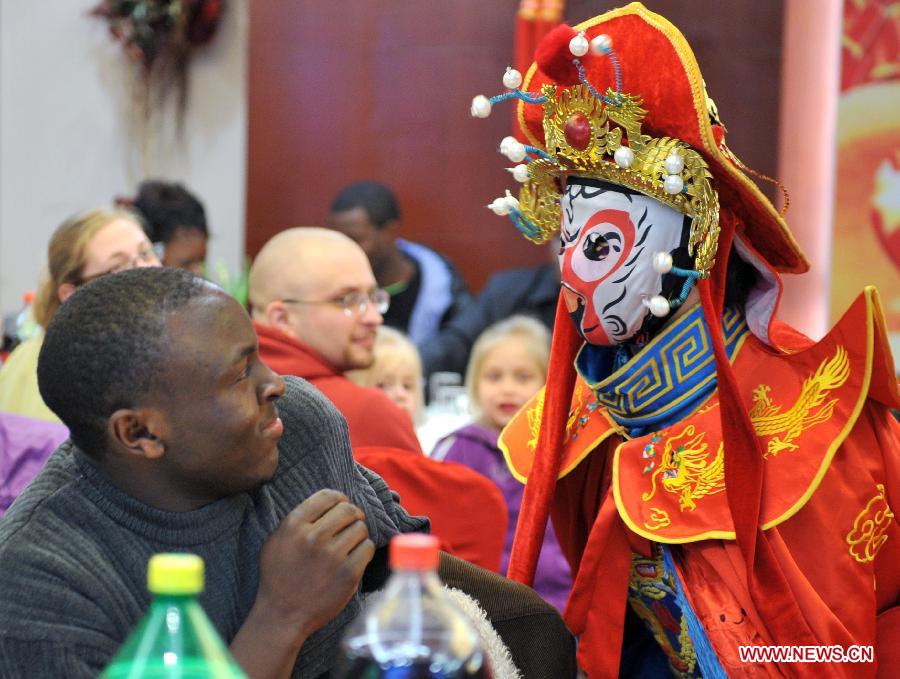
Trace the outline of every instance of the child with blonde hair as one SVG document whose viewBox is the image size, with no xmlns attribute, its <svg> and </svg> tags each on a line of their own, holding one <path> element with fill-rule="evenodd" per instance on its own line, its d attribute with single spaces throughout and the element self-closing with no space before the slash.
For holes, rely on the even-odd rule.
<svg viewBox="0 0 900 679">
<path fill-rule="evenodd" d="M 392 401 L 409 413 L 414 425 L 418 425 L 421 420 L 424 407 L 424 391 L 421 360 L 417 348 L 405 334 L 390 327 L 380 326 L 377 331 L 374 348 L 374 362 L 369 368 L 347 372 L 346 377 L 361 386 L 377 388 L 383 390 Z"/>
<path fill-rule="evenodd" d="M 508 526 L 500 572 L 505 575 L 518 518 L 524 487 L 510 472 L 498 444 L 499 433 L 513 416 L 545 383 L 550 345 L 550 333 L 543 324 L 529 317 L 516 315 L 491 326 L 482 333 L 474 344 L 468 365 L 465 382 L 475 421 L 444 438 L 436 446 L 432 457 L 463 464 L 487 477 L 499 487 L 506 501 L 508 512 Z M 534 581 L 534 590 L 561 611 L 565 606 L 571 586 L 571 570 L 562 553 L 552 527 L 548 526 Z"/>
</svg>

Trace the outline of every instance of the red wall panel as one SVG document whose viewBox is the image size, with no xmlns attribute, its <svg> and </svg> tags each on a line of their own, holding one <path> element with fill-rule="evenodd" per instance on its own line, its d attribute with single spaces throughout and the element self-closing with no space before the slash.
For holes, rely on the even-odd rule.
<svg viewBox="0 0 900 679">
<path fill-rule="evenodd" d="M 513 26 L 518 0 L 381 0 L 279 1 L 265 0 L 248 3 L 250 16 L 248 172 L 246 249 L 251 256 L 276 232 L 296 225 L 322 225 L 333 195 L 347 183 L 361 179 L 383 180 L 397 191 L 403 216 L 401 235 L 437 248 L 453 259 L 476 290 L 493 270 L 543 261 L 547 254 L 521 238 L 508 220 L 496 217 L 483 207 L 507 187 L 516 188 L 504 167 L 511 164 L 494 150 L 500 139 L 509 132 L 510 109 L 501 107 L 487 120 L 472 119 L 468 113 L 472 95 L 501 93 L 500 79 L 512 56 Z M 651 8 L 667 15 L 688 34 L 731 135 L 729 144 L 751 166 L 771 174 L 775 168 L 781 20 L 779 1 L 727 2 L 705 0 L 694 2 L 648 2 Z M 570 1 L 565 14 L 570 21 L 582 21 L 615 3 Z"/>
</svg>

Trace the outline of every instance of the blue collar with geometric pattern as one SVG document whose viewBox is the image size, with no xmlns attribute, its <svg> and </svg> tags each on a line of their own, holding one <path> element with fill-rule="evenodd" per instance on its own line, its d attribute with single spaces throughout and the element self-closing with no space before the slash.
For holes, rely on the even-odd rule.
<svg viewBox="0 0 900 679">
<path fill-rule="evenodd" d="M 701 306 L 698 304 L 667 327 L 620 368 L 614 369 L 616 349 L 585 344 L 576 358 L 575 365 L 578 372 L 592 390 L 600 405 L 606 407 L 610 415 L 634 437 L 674 424 L 689 414 L 713 392 L 716 386 L 716 370 L 711 341 L 705 322 Z M 738 309 L 730 308 L 724 311 L 722 320 L 726 351 L 730 361 L 749 331 L 745 318 Z"/>
</svg>

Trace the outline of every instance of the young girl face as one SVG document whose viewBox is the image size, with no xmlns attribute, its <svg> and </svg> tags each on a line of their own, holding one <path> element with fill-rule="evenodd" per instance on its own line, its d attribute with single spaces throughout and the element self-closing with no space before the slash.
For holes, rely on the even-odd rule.
<svg viewBox="0 0 900 679">
<path fill-rule="evenodd" d="M 373 386 L 384 391 L 393 402 L 408 412 L 415 423 L 418 417 L 418 398 L 419 380 L 416 369 L 411 366 L 392 365 L 390 370 L 378 370 L 377 363 L 373 370 Z"/>
<path fill-rule="evenodd" d="M 476 395 L 485 423 L 499 430 L 503 428 L 530 397 L 534 395 L 544 383 L 545 377 L 541 367 L 528 350 L 524 341 L 519 338 L 511 337 L 496 344 L 485 356 L 478 374 Z"/>
</svg>

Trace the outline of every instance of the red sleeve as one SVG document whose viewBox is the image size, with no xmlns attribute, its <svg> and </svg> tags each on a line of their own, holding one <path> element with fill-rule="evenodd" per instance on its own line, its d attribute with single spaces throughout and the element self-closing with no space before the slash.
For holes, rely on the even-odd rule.
<svg viewBox="0 0 900 679">
<path fill-rule="evenodd" d="M 878 679 L 897 676 L 893 674 L 900 665 L 900 607 L 896 606 L 879 614 L 877 618 L 877 631 L 875 652 L 877 663 L 877 675 Z"/>
<path fill-rule="evenodd" d="M 411 418 L 407 412 L 395 404 L 379 390 L 372 389 L 367 392 L 357 419 L 353 423 L 348 416 L 348 425 L 350 429 L 351 445 L 355 448 L 359 446 L 384 446 L 422 453 L 421 446 L 414 429 Z"/>
<path fill-rule="evenodd" d="M 341 377 L 314 383 L 318 388 L 331 400 L 346 419 L 353 449 L 365 446 L 389 447 L 422 453 L 422 449 L 415 432 L 411 418 L 407 412 L 392 402 L 382 391 L 372 388 L 361 387 Z"/>
<path fill-rule="evenodd" d="M 870 444 L 873 451 L 880 450 L 884 465 L 884 482 L 886 503 L 893 516 L 891 520 L 892 526 L 886 533 L 887 539 L 878 552 L 875 561 L 877 608 L 879 614 L 878 631 L 879 637 L 884 633 L 882 617 L 892 609 L 900 609 L 900 544 L 896 543 L 900 535 L 900 426 L 886 406 L 871 403 L 870 407 L 865 409 L 860 418 L 868 418 L 874 436 Z M 898 629 L 893 633 L 900 640 L 900 610 L 895 615 L 883 617 Z M 900 646 L 896 655 L 900 659 Z"/>
<path fill-rule="evenodd" d="M 570 564 L 574 576 L 579 569 L 584 550 L 601 505 L 609 491 L 611 472 L 611 464 L 614 448 L 605 442 L 600 444 L 600 449 L 595 450 L 570 473 L 558 481 L 551 511 L 551 516 L 555 533 L 563 552 Z"/>
<path fill-rule="evenodd" d="M 888 538 L 875 558 L 876 622 L 876 636 L 875 649 L 878 677 L 895 676 L 896 669 L 900 664 L 900 551 L 896 542 L 900 535 L 898 528 L 898 517 L 900 513 L 900 432 L 900 426 L 886 406 L 871 403 L 861 416 L 868 419 L 874 438 L 869 444 L 873 452 L 880 449 L 884 464 L 884 475 L 885 495 L 889 509 L 893 512 L 892 527 L 884 534 Z"/>
</svg>

